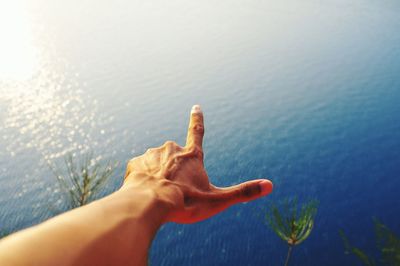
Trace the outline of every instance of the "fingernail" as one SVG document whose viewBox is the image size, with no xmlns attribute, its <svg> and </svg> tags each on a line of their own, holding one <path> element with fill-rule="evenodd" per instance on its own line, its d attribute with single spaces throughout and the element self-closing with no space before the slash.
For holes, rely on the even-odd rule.
<svg viewBox="0 0 400 266">
<path fill-rule="evenodd" d="M 259 185 L 261 189 L 261 193 L 262 195 L 266 195 L 272 192 L 273 188 L 273 185 L 271 181 L 267 180 L 264 180 L 260 182 Z"/>
<path fill-rule="evenodd" d="M 202 113 L 202 111 L 200 105 L 193 105 L 193 106 L 191 110 L 192 115 L 194 113 Z"/>
</svg>

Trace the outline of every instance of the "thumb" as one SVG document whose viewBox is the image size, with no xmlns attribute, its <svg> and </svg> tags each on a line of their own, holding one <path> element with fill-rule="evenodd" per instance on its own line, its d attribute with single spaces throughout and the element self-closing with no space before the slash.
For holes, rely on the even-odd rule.
<svg viewBox="0 0 400 266">
<path fill-rule="evenodd" d="M 249 181 L 241 184 L 225 188 L 219 188 L 211 185 L 211 191 L 207 192 L 202 192 L 197 190 L 189 189 L 188 190 L 185 202 L 187 213 L 191 213 L 189 218 L 182 222 L 186 223 L 198 221 L 206 219 L 216 214 L 237 203 L 246 202 L 253 200 L 271 193 L 273 186 L 271 181 L 264 179 L 257 180 Z M 201 204 L 196 207 L 196 202 Z"/>
<path fill-rule="evenodd" d="M 271 181 L 266 179 L 255 180 L 249 181 L 236 185 L 229 187 L 223 188 L 219 188 L 215 187 L 214 200 L 218 200 L 220 203 L 224 202 L 228 205 L 230 205 L 243 202 L 247 202 L 269 194 L 273 191 L 273 185 Z"/>
</svg>

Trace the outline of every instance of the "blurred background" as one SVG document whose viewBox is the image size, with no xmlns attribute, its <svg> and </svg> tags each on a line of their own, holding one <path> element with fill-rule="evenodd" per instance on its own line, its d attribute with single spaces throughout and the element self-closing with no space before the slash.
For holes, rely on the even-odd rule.
<svg viewBox="0 0 400 266">
<path fill-rule="evenodd" d="M 65 205 L 60 188 L 48 164 L 60 163 L 68 154 L 78 157 L 91 151 L 95 162 L 114 161 L 120 163 L 99 196 L 112 192 L 120 186 L 127 160 L 141 154 L 148 148 L 161 145 L 167 139 L 184 145 L 190 109 L 193 104 L 201 104 L 205 114 L 206 135 L 204 141 L 206 168 L 213 183 L 222 187 L 255 178 L 270 178 L 275 185 L 273 194 L 257 201 L 232 207 L 214 218 L 192 225 L 167 224 L 159 232 L 152 246 L 150 260 L 151 265 L 283 265 L 287 247 L 265 224 L 265 210 L 270 202 L 297 196 L 299 200 L 318 199 L 319 205 L 314 227 L 309 239 L 293 251 L 290 265 L 362 265 L 355 256 L 347 255 L 338 229 L 343 229 L 351 242 L 373 256 L 377 255 L 373 216 L 400 235 L 400 5 L 398 1 L 345 0 L 191 1 L 176 0 L 166 1 L 97 1 L 5 0 L 0 2 L 0 230 L 11 232 L 36 224 L 54 215 L 54 210 Z"/>
</svg>

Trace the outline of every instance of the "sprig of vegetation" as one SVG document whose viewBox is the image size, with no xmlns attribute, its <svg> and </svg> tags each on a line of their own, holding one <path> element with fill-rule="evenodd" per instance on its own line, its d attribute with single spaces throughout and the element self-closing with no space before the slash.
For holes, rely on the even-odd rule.
<svg viewBox="0 0 400 266">
<path fill-rule="evenodd" d="M 293 247 L 300 244 L 309 237 L 314 225 L 314 221 L 317 211 L 318 201 L 312 200 L 302 205 L 300 209 L 298 209 L 297 199 L 295 198 L 291 200 L 287 199 L 278 205 L 271 203 L 269 211 L 267 212 L 266 219 L 268 224 L 275 233 L 283 240 L 287 243 L 289 247 L 285 263 L 284 266 L 288 265 Z"/>
<path fill-rule="evenodd" d="M 380 259 L 381 265 L 396 266 L 400 266 L 400 239 L 385 225 L 376 219 L 374 219 L 375 232 L 376 236 L 377 243 L 377 247 L 380 253 Z M 349 241 L 342 229 L 339 232 L 343 240 L 345 248 L 347 254 L 353 254 L 367 266 L 374 266 L 378 265 L 375 260 L 372 256 L 368 256 L 365 252 L 358 248 L 350 245 Z"/>
<path fill-rule="evenodd" d="M 366 265 L 369 266 L 376 266 L 376 262 L 371 258 L 362 250 L 356 247 L 351 246 L 348 239 L 343 230 L 339 230 L 339 233 L 341 237 L 343 240 L 345 248 L 345 252 L 346 254 L 350 254 L 350 253 L 354 255 Z"/>
<path fill-rule="evenodd" d="M 98 198 L 100 193 L 115 170 L 116 164 L 109 162 L 103 164 L 95 159 L 92 153 L 90 153 L 81 157 L 75 157 L 71 154 L 68 154 L 64 159 L 64 165 L 62 166 L 50 164 L 50 167 L 66 200 L 66 203 L 69 209 L 71 209 L 82 206 Z"/>
</svg>

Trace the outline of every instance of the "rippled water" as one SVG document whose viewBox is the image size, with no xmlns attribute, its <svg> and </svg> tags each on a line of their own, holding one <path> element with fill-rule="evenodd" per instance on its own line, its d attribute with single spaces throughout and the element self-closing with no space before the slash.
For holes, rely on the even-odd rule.
<svg viewBox="0 0 400 266">
<path fill-rule="evenodd" d="M 275 184 L 274 193 L 268 198 L 234 207 L 212 219 L 193 225 L 166 225 L 159 233 L 152 247 L 151 260 L 152 265 L 282 265 L 287 246 L 263 224 L 263 208 L 268 201 L 295 195 L 301 198 L 318 198 L 321 204 L 312 236 L 294 251 L 292 265 L 357 265 L 357 260 L 344 254 L 344 248 L 338 233 L 340 227 L 347 232 L 351 241 L 371 253 L 375 250 L 372 217 L 376 217 L 400 235 L 400 115 L 400 4 L 396 1 L 167 1 L 66 1 L 34 0 L 1 2 L 0 16 L 0 226 L 8 230 L 15 230 L 37 223 L 50 216 L 49 205 L 57 204 L 59 194 L 46 162 L 57 160 L 69 152 L 83 153 L 91 149 L 99 155 L 98 160 L 113 159 L 121 162 L 116 179 L 106 188 L 109 193 L 120 185 L 126 160 L 170 139 L 183 145 L 191 104 L 202 103 L 206 120 L 205 163 L 211 179 L 216 185 L 229 185 L 254 178 L 269 177 Z"/>
</svg>

